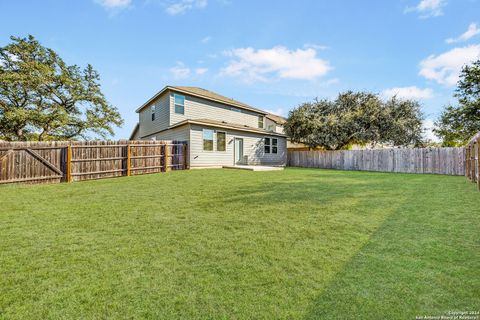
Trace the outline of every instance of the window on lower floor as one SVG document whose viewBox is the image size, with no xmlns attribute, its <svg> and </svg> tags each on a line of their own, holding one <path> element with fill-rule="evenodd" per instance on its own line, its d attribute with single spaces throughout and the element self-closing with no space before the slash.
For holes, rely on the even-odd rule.
<svg viewBox="0 0 480 320">
<path fill-rule="evenodd" d="M 278 152 L 278 140 L 276 138 L 272 138 L 272 153 L 277 154 Z"/>
<path fill-rule="evenodd" d="M 278 152 L 278 139 L 276 138 L 270 138 L 266 137 L 265 139 L 264 137 L 264 152 L 266 153 L 270 153 L 277 154 Z"/>
<path fill-rule="evenodd" d="M 213 130 L 209 129 L 203 129 L 203 150 L 206 151 L 213 151 L 213 134 L 214 134 Z"/>
<path fill-rule="evenodd" d="M 218 131 L 217 134 L 217 151 L 225 151 L 226 149 L 226 134 L 227 133 Z"/>
</svg>

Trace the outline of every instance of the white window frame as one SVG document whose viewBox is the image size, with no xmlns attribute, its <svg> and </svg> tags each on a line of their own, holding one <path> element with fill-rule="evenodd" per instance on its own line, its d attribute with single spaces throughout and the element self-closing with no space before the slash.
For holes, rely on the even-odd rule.
<svg viewBox="0 0 480 320">
<path fill-rule="evenodd" d="M 278 138 L 268 137 L 264 137 L 264 152 L 266 154 L 278 154 Z M 269 143 L 267 145 L 266 140 L 267 139 L 269 139 Z M 276 148 L 276 152 L 273 152 L 273 148 Z M 266 147 L 268 147 L 268 153 L 266 150 L 265 151 Z M 277 141 L 276 142 L 274 145 L 273 140 Z"/>
<path fill-rule="evenodd" d="M 227 132 L 223 131 L 216 131 L 216 136 L 215 134 L 216 142 L 216 148 L 215 148 L 217 152 L 226 152 L 227 150 Z M 224 150 L 218 150 L 218 133 L 223 133 L 225 136 L 225 141 L 224 139 L 225 146 Z"/>
<path fill-rule="evenodd" d="M 186 100 L 184 95 L 176 94 L 174 94 L 174 111 L 176 114 L 180 114 L 184 115 L 185 113 L 185 100 Z M 177 95 L 179 97 L 183 97 L 183 105 L 179 104 L 176 103 L 176 99 Z M 182 107 L 183 112 L 177 112 L 177 105 Z"/>
<path fill-rule="evenodd" d="M 274 154 L 278 154 L 278 138 L 271 138 L 271 144 L 272 142 L 271 148 L 271 153 Z M 273 151 L 275 147 L 276 151 L 274 153 Z M 274 139 L 275 141 L 275 143 L 273 143 Z"/>
<path fill-rule="evenodd" d="M 257 122 L 258 128 L 259 128 L 263 129 L 265 124 L 264 117 L 264 116 L 259 115 L 258 118 L 258 124 Z M 260 125 L 261 122 L 261 127 Z"/>
<path fill-rule="evenodd" d="M 214 144 L 215 138 L 215 131 L 212 129 L 203 128 L 202 131 L 202 150 L 208 152 L 213 152 L 215 149 L 215 142 Z M 211 131 L 212 133 L 212 149 L 210 150 L 206 150 L 205 147 L 205 131 Z"/>
<path fill-rule="evenodd" d="M 155 121 L 156 117 L 156 105 L 154 104 L 150 107 L 151 115 L 151 121 Z"/>
</svg>

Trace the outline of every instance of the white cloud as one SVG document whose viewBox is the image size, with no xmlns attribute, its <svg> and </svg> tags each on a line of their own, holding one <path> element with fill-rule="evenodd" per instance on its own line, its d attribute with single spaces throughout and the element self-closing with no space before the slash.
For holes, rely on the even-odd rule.
<svg viewBox="0 0 480 320">
<path fill-rule="evenodd" d="M 207 71 L 208 73 L 208 68 L 197 68 L 195 71 L 196 74 L 198 75 L 202 75 L 206 73 Z"/>
<path fill-rule="evenodd" d="M 207 0 L 179 0 L 169 4 L 166 9 L 166 12 L 171 15 L 178 15 L 183 14 L 188 11 L 196 8 L 198 9 L 205 8 L 208 4 Z"/>
<path fill-rule="evenodd" d="M 433 130 L 435 126 L 434 121 L 430 119 L 425 119 L 422 124 L 424 132 L 423 131 L 423 135 L 424 139 L 429 140 L 435 142 L 440 142 L 440 139 L 434 134 Z"/>
<path fill-rule="evenodd" d="M 458 81 L 459 74 L 463 66 L 479 58 L 480 56 L 480 44 L 478 45 L 473 45 L 455 48 L 436 56 L 432 55 L 420 62 L 420 70 L 419 74 L 429 80 L 434 80 L 439 83 L 448 86 L 455 86 Z"/>
<path fill-rule="evenodd" d="M 189 77 L 191 73 L 191 72 L 190 68 L 186 67 L 182 62 L 177 62 L 177 66 L 170 68 L 169 70 L 172 75 L 172 77 L 176 80 L 184 79 Z"/>
<path fill-rule="evenodd" d="M 316 55 L 316 50 L 311 48 L 291 50 L 282 46 L 277 46 L 270 49 L 239 48 L 224 52 L 224 54 L 233 58 L 226 67 L 221 70 L 221 75 L 242 77 L 245 81 L 256 81 L 254 80 L 266 81 L 272 76 L 285 79 L 289 79 L 312 80 L 325 75 L 332 69 L 328 61 L 320 59 Z"/>
<path fill-rule="evenodd" d="M 447 4 L 446 0 L 421 0 L 416 6 L 412 7 L 407 7 L 404 12 L 406 13 L 411 12 L 416 12 L 420 14 L 420 18 L 424 18 L 435 17 L 443 15 L 443 7 Z"/>
<path fill-rule="evenodd" d="M 96 0 L 96 4 L 97 3 L 108 9 L 120 9 L 128 7 L 131 3 L 131 0 Z"/>
<path fill-rule="evenodd" d="M 324 45 L 317 44 L 311 43 L 306 43 L 305 45 L 304 43 L 304 48 L 312 48 L 318 50 L 325 50 L 329 49 L 329 47 Z"/>
<path fill-rule="evenodd" d="M 411 86 L 407 87 L 396 87 L 384 90 L 382 93 L 382 97 L 389 98 L 395 96 L 402 99 L 413 99 L 417 100 L 428 99 L 433 97 L 433 90 L 429 88 L 422 89 L 415 86 Z"/>
<path fill-rule="evenodd" d="M 205 44 L 211 41 L 212 37 L 211 36 L 207 36 L 203 38 L 199 41 L 203 44 Z"/>
<path fill-rule="evenodd" d="M 461 35 L 456 38 L 450 38 L 446 39 L 446 43 L 450 44 L 453 43 L 466 41 L 471 38 L 479 34 L 480 34 L 480 29 L 478 28 L 476 23 L 471 23 L 468 28 L 468 30 Z"/>
</svg>

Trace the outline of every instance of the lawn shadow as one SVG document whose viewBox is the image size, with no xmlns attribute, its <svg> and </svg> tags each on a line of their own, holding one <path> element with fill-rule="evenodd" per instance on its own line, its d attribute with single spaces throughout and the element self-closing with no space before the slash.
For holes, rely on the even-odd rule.
<svg viewBox="0 0 480 320">
<path fill-rule="evenodd" d="M 467 310 L 478 308 L 480 301 L 478 297 L 479 283 L 478 278 L 479 262 L 473 258 L 478 255 L 478 244 L 467 235 L 476 232 L 474 227 L 468 227 L 469 223 L 463 220 L 468 216 L 458 210 L 452 209 L 445 205 L 449 188 L 419 196 L 418 191 L 413 189 L 404 193 L 404 198 L 376 229 L 329 283 L 328 287 L 322 289 L 306 311 L 304 319 L 413 319 L 417 316 L 436 316 L 445 315 L 450 310 Z M 463 202 L 457 198 L 451 202 Z"/>
</svg>

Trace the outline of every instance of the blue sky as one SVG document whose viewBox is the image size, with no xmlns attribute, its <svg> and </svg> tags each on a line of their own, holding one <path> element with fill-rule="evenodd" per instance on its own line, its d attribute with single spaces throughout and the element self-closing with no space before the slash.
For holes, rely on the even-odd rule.
<svg viewBox="0 0 480 320">
<path fill-rule="evenodd" d="M 125 121 L 124 127 L 116 130 L 116 138 L 127 138 L 138 118 L 134 110 L 167 84 L 199 86 L 263 109 L 284 115 L 298 104 L 316 98 L 331 98 L 345 90 L 368 90 L 387 96 L 394 94 L 421 100 L 428 128 L 446 104 L 456 102 L 452 95 L 461 65 L 480 57 L 480 0 L 298 1 L 197 0 L 47 0 L 23 1 L 0 1 L 0 46 L 7 44 L 11 35 L 22 36 L 32 34 L 46 46 L 56 50 L 68 63 L 83 66 L 90 62 L 100 73 L 104 92 L 111 103 L 119 108 Z"/>
</svg>

